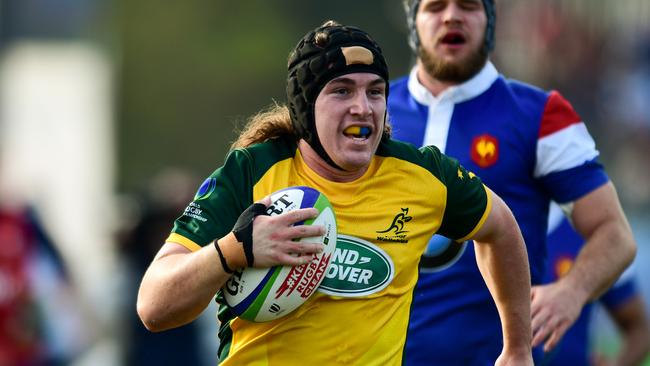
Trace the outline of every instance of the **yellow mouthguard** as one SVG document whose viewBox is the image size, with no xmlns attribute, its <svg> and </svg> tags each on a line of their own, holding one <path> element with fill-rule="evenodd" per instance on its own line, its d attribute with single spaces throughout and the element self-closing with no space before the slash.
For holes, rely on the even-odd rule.
<svg viewBox="0 0 650 366">
<path fill-rule="evenodd" d="M 359 135 L 361 131 L 361 128 L 358 126 L 351 126 L 347 128 L 344 131 L 345 134 L 354 135 Z"/>
<path fill-rule="evenodd" d="M 357 136 L 369 134 L 370 130 L 368 127 L 351 126 L 347 128 L 344 131 L 345 134 L 353 135 Z"/>
</svg>

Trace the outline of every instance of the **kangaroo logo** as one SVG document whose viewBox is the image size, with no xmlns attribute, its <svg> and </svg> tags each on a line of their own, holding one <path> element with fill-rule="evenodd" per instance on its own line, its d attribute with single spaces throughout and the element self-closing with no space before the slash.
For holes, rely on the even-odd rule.
<svg viewBox="0 0 650 366">
<path fill-rule="evenodd" d="M 389 228 L 385 230 L 381 231 L 377 231 L 377 233 L 387 233 L 394 230 L 394 235 L 398 235 L 409 231 L 404 230 L 405 223 L 411 221 L 412 217 L 408 215 L 409 208 L 401 208 L 402 212 L 398 213 L 394 218 Z"/>
</svg>

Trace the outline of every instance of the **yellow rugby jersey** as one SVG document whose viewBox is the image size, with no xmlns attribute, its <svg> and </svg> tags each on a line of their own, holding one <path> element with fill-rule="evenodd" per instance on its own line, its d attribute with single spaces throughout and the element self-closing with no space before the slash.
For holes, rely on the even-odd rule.
<svg viewBox="0 0 650 366">
<path fill-rule="evenodd" d="M 222 365 L 302 365 L 306 363 L 321 365 L 400 365 L 406 336 L 411 299 L 418 273 L 418 262 L 431 236 L 436 232 L 461 241 L 475 234 L 489 213 L 490 199 L 479 178 L 468 172 L 454 160 L 442 154 L 434 146 L 417 149 L 411 145 L 395 141 L 382 142 L 366 173 L 356 181 L 343 183 L 324 180 L 306 165 L 295 143 L 278 139 L 231 152 L 223 165 L 207 179 L 181 217 L 177 219 L 168 241 L 180 243 L 193 251 L 227 234 L 232 228 L 240 213 L 253 202 L 277 190 L 291 186 L 310 186 L 325 194 L 333 205 L 337 219 L 338 233 L 337 247 L 320 288 L 301 307 L 281 319 L 264 323 L 253 323 L 234 316 L 218 293 L 215 300 L 220 303 L 219 318 L 221 322 L 219 355 Z"/>
</svg>

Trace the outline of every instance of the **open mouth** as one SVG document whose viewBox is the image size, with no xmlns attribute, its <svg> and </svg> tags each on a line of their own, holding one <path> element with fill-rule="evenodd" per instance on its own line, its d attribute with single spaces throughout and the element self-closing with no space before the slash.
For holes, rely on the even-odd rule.
<svg viewBox="0 0 650 366">
<path fill-rule="evenodd" d="M 364 140 L 369 138 L 372 132 L 371 128 L 367 127 L 353 126 L 349 126 L 351 127 L 346 128 L 343 132 L 345 136 L 350 137 L 356 140 Z"/>
<path fill-rule="evenodd" d="M 464 36 L 460 33 L 456 32 L 449 32 L 441 39 L 441 43 L 451 45 L 457 45 L 464 44 L 466 40 Z"/>
</svg>

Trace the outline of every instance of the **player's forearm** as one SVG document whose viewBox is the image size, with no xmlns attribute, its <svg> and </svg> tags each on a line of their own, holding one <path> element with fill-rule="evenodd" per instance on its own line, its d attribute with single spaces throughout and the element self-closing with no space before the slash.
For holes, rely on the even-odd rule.
<svg viewBox="0 0 650 366">
<path fill-rule="evenodd" d="M 583 293 L 585 298 L 585 303 L 596 299 L 606 291 L 617 279 L 632 261 L 636 252 L 636 246 L 630 230 L 622 222 L 607 222 L 596 229 L 587 240 L 583 248 L 580 252 L 572 268 L 562 280 L 570 288 Z"/>
<path fill-rule="evenodd" d="M 530 307 L 530 279 L 528 263 L 522 241 L 513 241 L 506 242 L 477 243 L 477 261 L 495 302 L 501 319 L 504 341 L 504 348 L 521 349 L 522 347 L 530 350 L 531 336 L 532 338 Z"/>
<path fill-rule="evenodd" d="M 575 262 L 567 275 L 560 280 L 566 284 L 571 290 L 583 293 L 586 297 L 585 301 L 594 300 L 610 287 L 632 261 L 636 253 L 636 245 L 629 225 L 621 207 L 613 184 L 610 181 L 574 202 L 572 206 L 571 217 L 573 225 L 585 240 L 585 244 L 578 255 Z"/>
<path fill-rule="evenodd" d="M 476 240 L 477 263 L 495 302 L 501 319 L 504 339 L 504 350 L 515 352 L 530 352 L 532 333 L 531 329 L 530 296 L 531 283 L 530 278 L 530 272 L 525 245 L 520 231 L 515 220 L 510 211 L 497 196 L 493 201 L 493 211 L 488 218 L 486 230 L 482 230 Z"/>
<path fill-rule="evenodd" d="M 139 316 L 147 328 L 152 331 L 160 331 L 180 326 L 192 321 L 205 309 L 219 288 L 223 285 L 230 275 L 223 270 L 219 263 L 219 257 L 214 247 L 210 245 L 192 253 L 174 253 L 154 260 L 144 276 L 138 295 L 137 307 Z"/>
</svg>

